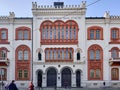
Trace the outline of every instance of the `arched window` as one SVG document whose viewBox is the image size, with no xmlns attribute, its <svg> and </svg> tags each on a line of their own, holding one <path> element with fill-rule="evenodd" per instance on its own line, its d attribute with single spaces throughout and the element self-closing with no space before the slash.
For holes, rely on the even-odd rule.
<svg viewBox="0 0 120 90">
<path fill-rule="evenodd" d="M 7 40 L 8 38 L 8 29 L 4 28 L 0 28 L 0 39 L 3 40 Z"/>
<path fill-rule="evenodd" d="M 31 29 L 27 27 L 23 27 L 25 26 L 17 28 L 16 29 L 16 40 L 30 40 L 31 38 L 31 30 L 30 32 Z"/>
<path fill-rule="evenodd" d="M 98 26 L 91 26 L 93 27 L 89 27 L 88 30 L 88 40 L 102 40 L 103 38 L 103 28 Z"/>
<path fill-rule="evenodd" d="M 103 50 L 99 45 L 95 44 L 93 45 L 91 45 L 88 49 L 88 73 L 91 73 L 91 69 L 94 70 L 94 77 L 90 78 L 92 77 L 88 74 L 88 79 L 91 80 L 103 80 Z M 97 66 L 97 70 L 96 68 Z"/>
<path fill-rule="evenodd" d="M 40 40 L 41 38 L 41 44 L 46 44 L 48 43 L 53 45 L 53 43 L 56 44 L 63 44 L 63 43 L 68 45 L 68 43 L 71 44 L 77 44 L 78 42 L 78 29 L 79 31 L 78 26 L 79 25 L 75 22 L 77 21 L 69 20 L 65 22 L 61 20 L 56 20 L 55 22 L 49 21 L 51 20 L 47 20 L 43 22 L 40 27 L 40 33 L 41 31 L 40 35 L 41 33 L 40 37 L 41 35 Z M 70 40 L 65 40 L 68 39 Z M 44 36 L 45 34 L 45 38 Z M 71 41 L 72 39 L 72 43 Z M 50 39 L 52 40 L 49 40 Z"/>
<path fill-rule="evenodd" d="M 116 40 L 114 39 L 119 39 L 119 28 L 111 28 L 111 39 Z"/>
<path fill-rule="evenodd" d="M 7 54 L 6 50 L 2 50 L 0 51 L 1 57 L 2 58 L 0 59 L 5 60 L 7 56 Z"/>
<path fill-rule="evenodd" d="M 39 51 L 38 53 L 38 60 L 42 60 L 41 57 L 41 53 Z"/>
<path fill-rule="evenodd" d="M 77 52 L 77 60 L 80 60 L 80 52 Z"/>
<path fill-rule="evenodd" d="M 120 51 L 118 47 L 114 47 L 109 51 L 111 52 L 111 56 L 113 59 L 118 58 L 119 58 L 119 53 Z"/>
<path fill-rule="evenodd" d="M 1 47 L 0 50 L 0 60 L 6 60 L 7 59 L 7 55 L 8 49 L 4 47 Z"/>
<path fill-rule="evenodd" d="M 15 53 L 16 55 L 15 56 L 16 60 L 15 65 L 16 69 L 15 67 L 16 71 L 15 69 L 16 73 L 15 74 L 15 79 L 18 80 L 26 80 L 24 81 L 29 80 L 30 80 L 30 72 L 31 68 L 30 70 L 31 65 L 30 62 L 31 64 L 30 60 L 31 62 L 30 58 L 31 60 L 30 55 L 30 48 L 28 46 L 24 45 L 21 45 L 17 47 Z"/>
</svg>

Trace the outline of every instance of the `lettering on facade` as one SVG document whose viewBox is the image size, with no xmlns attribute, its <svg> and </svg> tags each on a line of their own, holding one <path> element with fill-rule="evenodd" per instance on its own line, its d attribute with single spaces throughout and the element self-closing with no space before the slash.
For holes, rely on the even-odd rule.
<svg viewBox="0 0 120 90">
<path fill-rule="evenodd" d="M 37 18 L 42 20 L 43 19 L 47 20 L 50 19 L 56 19 L 54 20 L 59 19 L 81 19 L 81 17 L 68 17 L 62 16 L 64 17 L 48 17 L 42 18 L 43 17 Z"/>
</svg>

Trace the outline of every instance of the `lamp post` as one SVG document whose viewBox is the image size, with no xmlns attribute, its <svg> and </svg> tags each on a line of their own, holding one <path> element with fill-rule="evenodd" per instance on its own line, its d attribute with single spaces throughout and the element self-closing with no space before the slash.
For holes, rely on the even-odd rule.
<svg viewBox="0 0 120 90">
<path fill-rule="evenodd" d="M 0 69 L 0 73 L 1 79 L 1 90 L 2 90 L 3 86 L 3 81 L 2 76 L 4 75 L 4 71 L 1 67 Z"/>
</svg>

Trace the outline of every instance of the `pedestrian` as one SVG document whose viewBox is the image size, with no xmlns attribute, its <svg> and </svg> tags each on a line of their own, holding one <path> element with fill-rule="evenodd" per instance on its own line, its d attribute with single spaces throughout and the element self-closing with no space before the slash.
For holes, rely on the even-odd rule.
<svg viewBox="0 0 120 90">
<path fill-rule="evenodd" d="M 9 84 L 10 84 L 8 80 L 5 84 L 5 90 L 9 90 Z"/>
<path fill-rule="evenodd" d="M 30 90 L 34 90 L 34 86 L 32 82 L 30 82 L 29 89 Z"/>
<path fill-rule="evenodd" d="M 18 90 L 18 89 L 15 83 L 15 79 L 14 81 L 13 79 L 9 86 L 9 89 L 7 90 Z"/>
<path fill-rule="evenodd" d="M 103 82 L 104 87 L 105 86 L 105 82 Z"/>
</svg>

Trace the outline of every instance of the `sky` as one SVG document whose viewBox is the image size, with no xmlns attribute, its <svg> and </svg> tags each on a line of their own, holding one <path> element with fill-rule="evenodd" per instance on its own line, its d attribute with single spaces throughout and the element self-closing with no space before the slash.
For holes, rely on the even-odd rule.
<svg viewBox="0 0 120 90">
<path fill-rule="evenodd" d="M 32 2 L 37 2 L 38 5 L 53 5 L 53 2 L 58 2 L 56 1 L 63 2 L 64 2 L 64 5 L 80 5 L 82 1 L 86 1 L 87 9 L 86 13 L 86 17 L 103 17 L 103 16 L 105 12 L 105 11 L 109 11 L 110 13 L 110 15 L 119 15 L 120 17 L 120 0 L 0 0 L 0 16 L 8 16 L 9 14 L 9 12 L 13 12 L 15 13 L 15 17 L 32 17 Z"/>
</svg>

